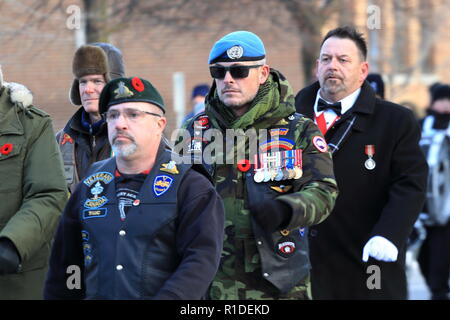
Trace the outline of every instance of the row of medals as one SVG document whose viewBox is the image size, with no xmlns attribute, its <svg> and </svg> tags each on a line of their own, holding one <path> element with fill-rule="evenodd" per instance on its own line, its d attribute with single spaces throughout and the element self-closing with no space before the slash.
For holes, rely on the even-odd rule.
<svg viewBox="0 0 450 320">
<path fill-rule="evenodd" d="M 296 165 L 293 169 L 285 168 L 280 168 L 276 169 L 276 168 L 271 169 L 267 168 L 255 169 L 254 181 L 258 183 L 272 181 L 278 181 L 292 179 L 299 179 L 302 177 L 303 173 L 302 169 Z"/>
<path fill-rule="evenodd" d="M 285 166 L 283 167 L 275 165 L 272 161 L 268 160 L 262 168 L 255 168 L 254 181 L 258 183 L 272 181 L 278 181 L 292 179 L 300 179 L 303 174 L 302 168 L 299 160 L 297 157 L 301 157 L 301 152 L 299 156 L 299 154 L 294 153 L 295 156 L 290 159 L 295 159 L 295 163 L 296 162 L 299 161 L 300 163 L 296 163 L 289 166 Z M 257 159 L 255 157 L 255 164 Z"/>
</svg>

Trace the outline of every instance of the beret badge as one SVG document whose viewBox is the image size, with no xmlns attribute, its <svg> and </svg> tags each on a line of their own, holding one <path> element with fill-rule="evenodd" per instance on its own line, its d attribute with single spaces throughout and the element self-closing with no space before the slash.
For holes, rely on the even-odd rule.
<svg viewBox="0 0 450 320">
<path fill-rule="evenodd" d="M 243 48 L 240 46 L 233 46 L 227 50 L 227 54 L 230 59 L 238 59 L 242 57 L 244 52 Z"/>
<path fill-rule="evenodd" d="M 116 99 L 123 98 L 127 98 L 133 96 L 134 94 L 125 84 L 124 82 L 120 81 L 118 84 L 118 88 L 113 92 L 116 94 L 114 98 Z"/>
</svg>

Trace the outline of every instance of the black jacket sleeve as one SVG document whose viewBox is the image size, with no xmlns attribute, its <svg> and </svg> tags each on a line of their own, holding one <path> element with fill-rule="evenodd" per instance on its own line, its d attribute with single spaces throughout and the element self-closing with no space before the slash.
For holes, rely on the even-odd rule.
<svg viewBox="0 0 450 320">
<path fill-rule="evenodd" d="M 389 195 L 389 199 L 382 211 L 379 220 L 372 230 L 371 236 L 380 235 L 390 240 L 399 248 L 403 248 L 406 244 L 406 240 L 411 232 L 414 224 L 424 204 L 426 195 L 426 187 L 428 172 L 428 166 L 424 155 L 419 146 L 419 141 L 421 133 L 419 126 L 412 113 L 408 111 L 402 114 L 405 119 L 397 121 L 398 125 L 397 136 L 392 138 L 396 139 L 396 145 L 393 153 L 391 166 L 393 173 L 391 177 Z"/>
</svg>

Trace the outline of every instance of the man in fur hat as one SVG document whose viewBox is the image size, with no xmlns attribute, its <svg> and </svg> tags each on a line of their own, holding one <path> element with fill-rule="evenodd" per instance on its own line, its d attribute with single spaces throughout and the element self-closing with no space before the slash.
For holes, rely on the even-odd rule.
<svg viewBox="0 0 450 320">
<path fill-rule="evenodd" d="M 65 182 L 62 164 L 49 115 L 33 106 L 31 92 L 25 87 L 19 84 L 3 82 L 0 67 L 0 204 L 0 300 L 9 299 L 41 299 L 50 250 L 50 242 L 67 199 Z"/>
<path fill-rule="evenodd" d="M 124 76 L 124 66 L 121 52 L 111 44 L 103 43 L 95 43 L 81 47 L 75 52 L 72 69 L 75 78 L 70 91 L 70 101 L 77 106 L 81 106 L 68 122 L 63 130 L 57 133 L 57 138 L 63 158 L 66 179 L 70 192 L 74 187 L 85 174 L 90 164 L 110 157 L 111 149 L 107 137 L 106 125 L 99 112 L 98 104 L 101 91 L 109 80 Z"/>
</svg>

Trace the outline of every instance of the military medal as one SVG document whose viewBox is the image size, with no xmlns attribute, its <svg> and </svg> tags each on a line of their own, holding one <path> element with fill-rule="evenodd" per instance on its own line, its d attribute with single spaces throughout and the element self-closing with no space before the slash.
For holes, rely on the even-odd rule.
<svg viewBox="0 0 450 320">
<path fill-rule="evenodd" d="M 367 170 L 372 170 L 376 167 L 376 163 L 373 159 L 373 155 L 375 154 L 375 146 L 373 145 L 366 145 L 365 148 L 365 153 L 368 157 L 364 164 Z"/>
<path fill-rule="evenodd" d="M 277 175 L 276 162 L 276 154 L 270 153 L 271 154 L 267 154 L 268 167 L 269 167 L 270 180 L 273 181 Z"/>
<path fill-rule="evenodd" d="M 266 182 L 270 181 L 271 177 L 271 175 L 268 169 L 265 169 L 264 172 L 264 177 L 263 181 Z"/>
<path fill-rule="evenodd" d="M 277 165 L 277 174 L 275 178 L 276 181 L 280 181 L 282 180 L 284 175 L 283 174 L 282 167 L 281 154 L 282 154 L 281 152 L 277 152 L 276 154 L 277 158 L 276 157 Z"/>
<path fill-rule="evenodd" d="M 287 152 L 286 150 L 287 156 L 287 165 L 288 179 L 294 179 L 295 175 L 294 165 L 295 161 L 294 151 L 292 150 L 288 150 Z"/>
<path fill-rule="evenodd" d="M 263 169 L 264 177 L 263 181 L 266 182 L 270 181 L 271 177 L 271 175 L 268 162 L 267 153 L 263 153 L 265 154 L 262 154 L 263 164 Z"/>
<path fill-rule="evenodd" d="M 295 170 L 294 168 L 295 174 L 294 179 L 299 179 L 301 178 L 303 174 L 302 167 L 302 150 L 300 149 L 296 149 L 295 151 L 294 149 L 295 155 Z"/>
<path fill-rule="evenodd" d="M 264 179 L 264 174 L 261 167 L 258 165 L 262 162 L 258 160 L 258 154 L 255 154 L 254 157 L 254 162 L 255 170 L 254 168 L 255 173 L 253 178 L 256 183 L 261 183 Z"/>
</svg>

